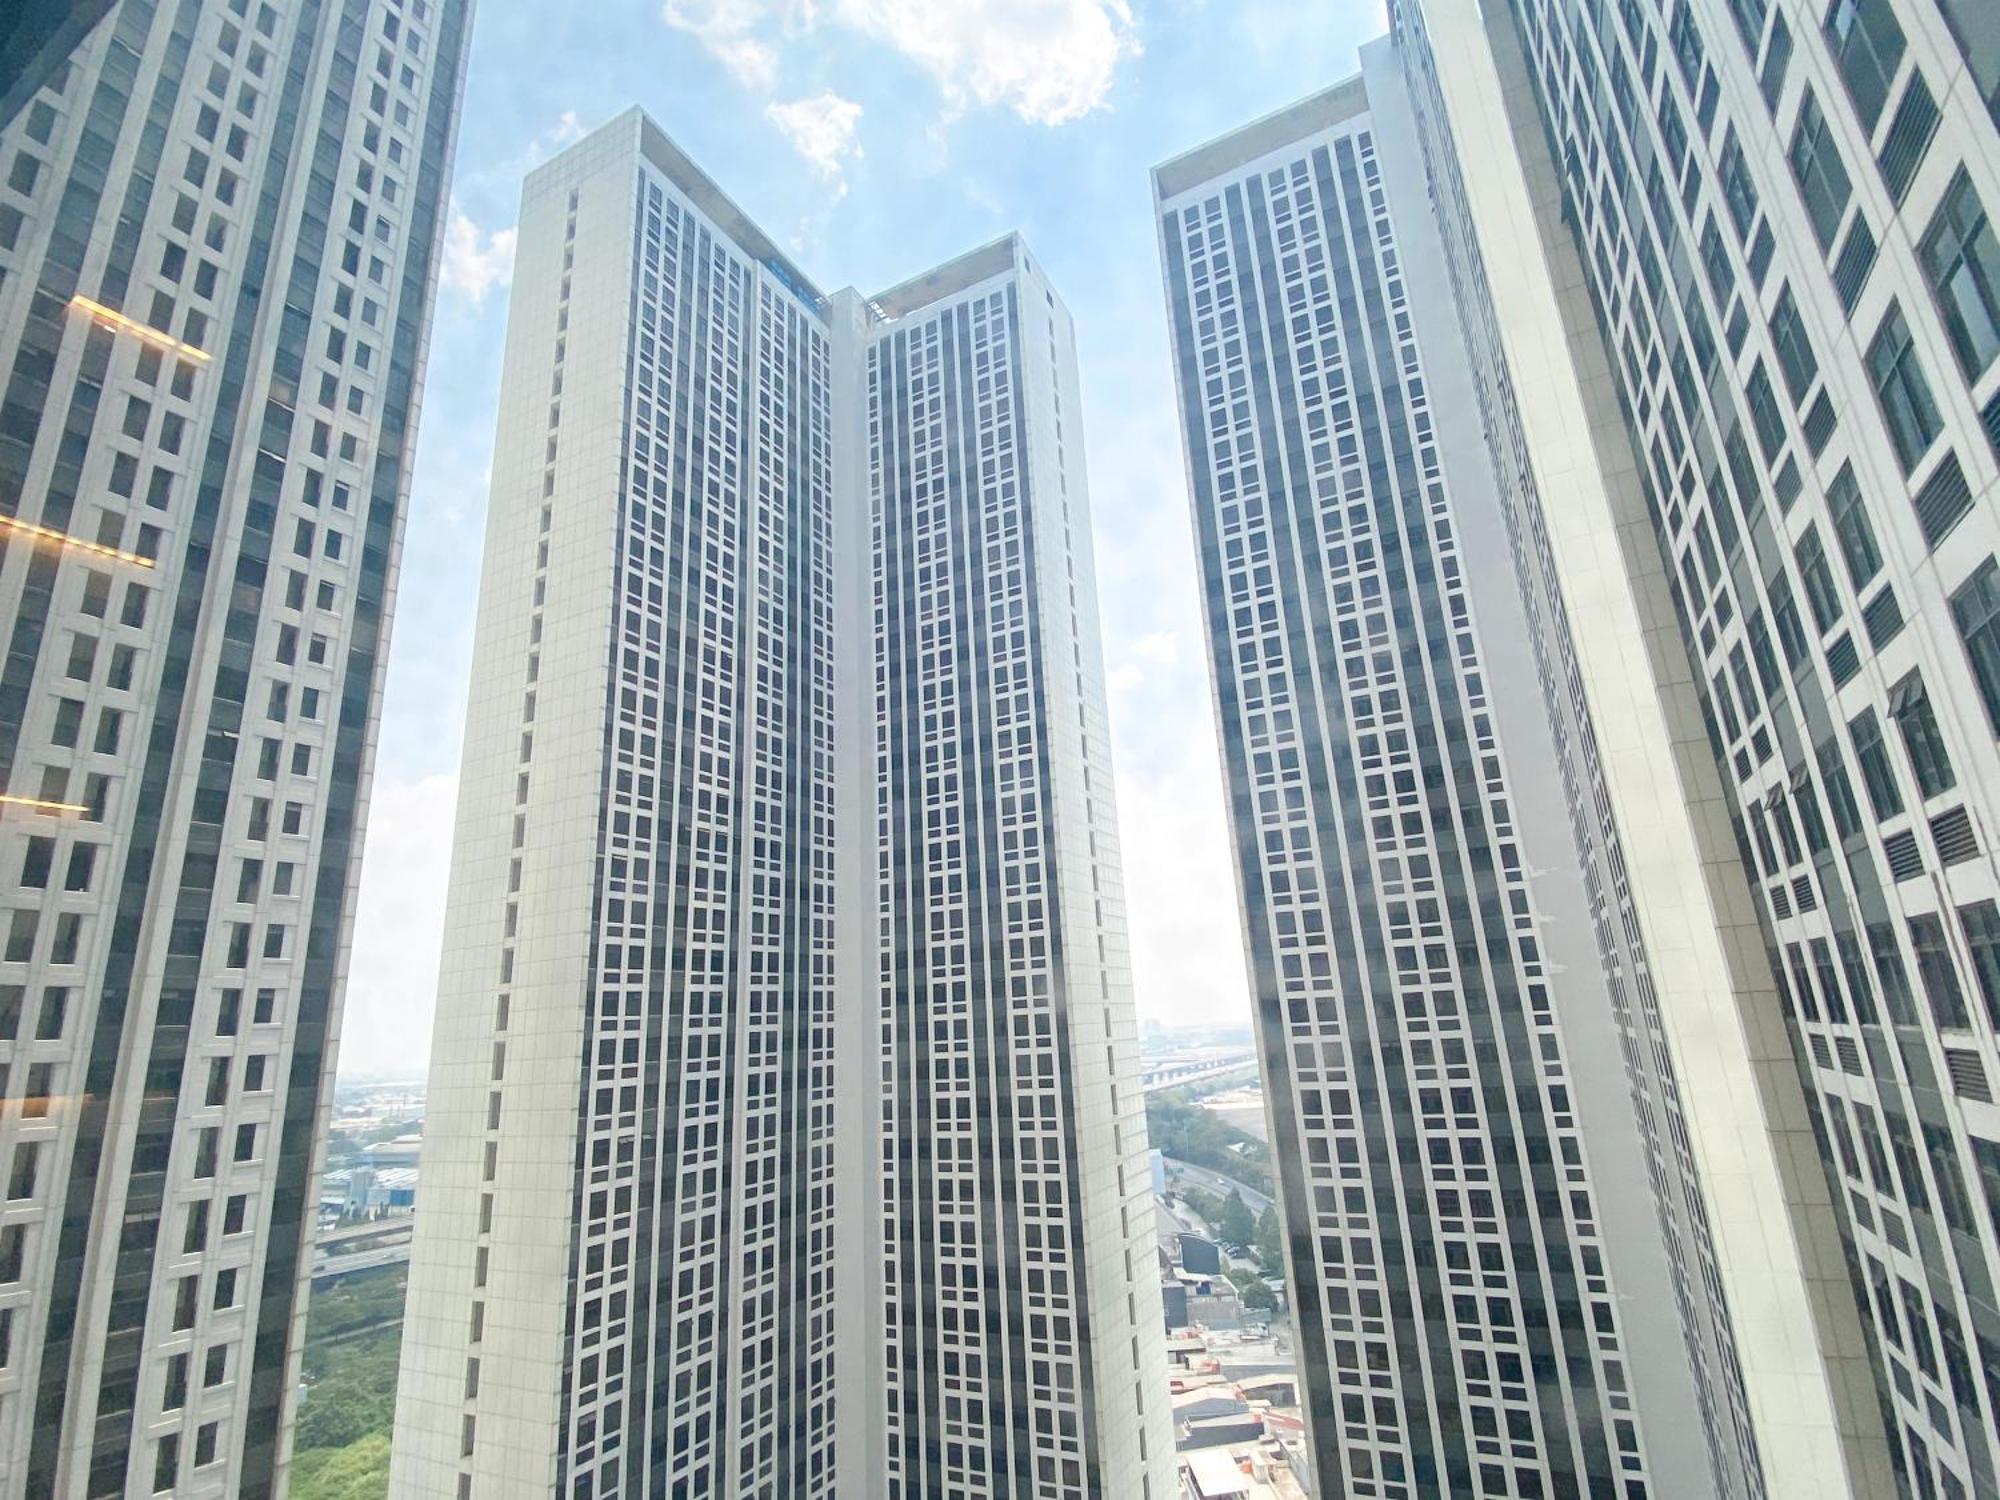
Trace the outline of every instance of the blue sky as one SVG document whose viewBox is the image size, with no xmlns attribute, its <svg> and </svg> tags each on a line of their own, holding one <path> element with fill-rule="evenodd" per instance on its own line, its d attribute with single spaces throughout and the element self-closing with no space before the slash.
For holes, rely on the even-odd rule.
<svg viewBox="0 0 2000 1500">
<path fill-rule="evenodd" d="M 1357 71 L 1356 47 L 1386 29 L 1380 0 L 605 0 L 588 5 L 479 0 L 408 523 L 342 1045 L 343 1074 L 414 1070 L 427 1055 L 520 178 L 530 166 L 637 102 L 824 288 L 881 289 L 1013 228 L 1023 233 L 1075 316 L 1139 1014 L 1173 1024 L 1242 1018 L 1247 1005 L 1147 176 L 1154 163 Z"/>
</svg>

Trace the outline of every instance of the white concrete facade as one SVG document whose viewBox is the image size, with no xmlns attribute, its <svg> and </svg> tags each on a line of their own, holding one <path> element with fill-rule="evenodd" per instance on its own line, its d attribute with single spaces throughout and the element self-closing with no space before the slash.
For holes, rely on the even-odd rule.
<svg viewBox="0 0 2000 1500">
<path fill-rule="evenodd" d="M 1514 584 L 1506 529 L 1405 80 L 1386 41 L 1363 50 L 1362 74 L 1163 164 L 1154 175 L 1219 719 L 1293 1299 L 1310 1448 L 1324 1493 L 1370 1495 L 1618 1493 L 1688 1496 L 1740 1493 L 1737 1463 L 1701 1439 L 1725 1358 L 1695 1298 L 1684 1216 L 1658 1163 L 1670 1090 L 1650 1066 L 1622 951 L 1599 952 L 1603 860 L 1564 799 L 1565 725 L 1545 714 L 1533 640 L 1540 617 Z"/>
<path fill-rule="evenodd" d="M 464 0 L 223 0 L 174 6 L 137 0 L 114 7 L 0 130 L 0 629 L 8 641 L 0 691 L 0 897 L 7 937 L 0 971 L 0 1496 L 274 1496 L 285 1486 L 325 1125 L 469 20 Z"/>
<path fill-rule="evenodd" d="M 1171 1496 L 1174 1484 L 1138 1066 L 1071 319 L 1023 245 L 1010 236 L 875 298 L 868 362 L 869 463 L 875 534 L 883 998 L 881 1065 L 888 1077 L 882 1218 L 889 1312 L 888 1496 Z"/>
<path fill-rule="evenodd" d="M 1537 0 L 1479 14 L 1459 0 L 1422 0 L 1397 16 L 1413 65 L 1437 57 L 1437 120 L 1463 154 L 1467 219 L 1510 349 L 1484 377 L 1533 419 L 1557 339 L 1580 371 L 1610 514 L 1592 531 L 1550 498 L 1551 574 L 1594 640 L 1606 600 L 1635 596 L 1709 863 L 1707 889 L 1729 943 L 1756 1087 L 1716 1090 L 1703 1171 L 1719 1166 L 1721 1285 L 1741 1328 L 1744 1374 L 1771 1485 L 1832 1484 L 1830 1420 L 1854 1491 L 1962 1496 L 2000 1488 L 2000 1423 L 1988 1371 L 2000 1342 L 2000 1138 L 1992 1104 L 2000 1014 L 2000 918 L 1992 831 L 2000 821 L 2000 667 L 1993 646 L 2000 571 L 2000 245 L 1986 210 L 2000 199 L 2000 11 L 1966 0 L 1748 4 L 1700 0 L 1650 10 Z M 1735 1170 L 1750 1130 L 1730 1127 L 1754 1102 L 1781 1148 L 1777 1164 L 1809 1300 L 1780 1319 L 1759 1278 L 1796 1289 L 1764 1186 Z M 1602 737 L 1637 768 L 1618 815 L 1643 819 L 1658 751 L 1628 748 L 1615 708 Z M 1671 1005 L 1701 1059 L 1731 1030 L 1711 1003 Z M 1555 316 L 1531 312 L 1514 277 L 1541 260 L 1552 270 Z M 1524 175 L 1532 211 L 1502 201 Z M 1549 463 L 1585 450 L 1554 434 Z"/>
<path fill-rule="evenodd" d="M 524 192 L 452 880 L 392 1476 L 395 1495 L 940 1495 L 1170 1495 L 1158 1308 L 1127 1292 L 1145 1263 L 1143 1142 L 1066 315 L 1011 237 L 875 300 L 819 293 L 642 114 L 631 111 L 534 172 Z M 925 488 L 924 503 L 974 512 L 1005 488 L 1016 554 L 1037 576 L 1036 646 L 1020 655 L 1048 696 L 1014 728 L 1040 786 L 1007 825 L 1042 849 L 1020 866 L 1067 924 L 1056 968 L 1009 956 L 1004 933 L 971 939 L 996 1024 L 980 1067 L 1033 1079 L 1054 1104 L 1047 1169 L 1069 1196 L 1008 1174 L 971 1190 L 975 1217 L 1018 1225 L 973 1258 L 997 1284 L 1046 1259 L 1031 1297 L 951 1312 L 1023 1326 L 1075 1310 L 1065 1334 L 939 1367 L 884 1327 L 933 1319 L 945 1300 L 932 1242 L 893 1214 L 912 1190 L 960 1190 L 909 1124 L 947 1091 L 896 1075 L 895 1031 L 926 1037 L 945 1010 L 894 926 L 930 933 L 937 915 L 890 880 L 888 819 L 935 796 L 877 708 L 884 672 L 933 666 L 940 639 L 889 662 L 880 599 L 918 576 L 882 544 L 918 498 L 883 478 L 882 447 L 933 442 L 938 411 L 886 413 L 876 372 L 897 340 L 935 343 L 973 309 L 995 332 L 1014 304 L 1036 315 L 990 351 L 1020 385 L 1030 442 L 990 458 L 983 478 Z M 912 1392 L 1008 1447 L 945 1478 L 897 1449 L 899 1397 Z M 1062 1051 L 1044 1054 L 999 1005 L 1035 973 L 1052 973 Z M 942 872 L 965 847 L 922 822 L 907 855 Z M 969 666 L 1016 642 L 968 615 L 958 659 Z M 1003 566 L 949 541 L 924 578 Z M 983 1414 L 986 1392 L 1020 1388 L 1048 1415 Z M 886 1264 L 905 1246 L 926 1264 L 917 1281 L 893 1281 Z M 986 1123 L 972 1138 L 989 1161 L 1009 1140 Z"/>
</svg>

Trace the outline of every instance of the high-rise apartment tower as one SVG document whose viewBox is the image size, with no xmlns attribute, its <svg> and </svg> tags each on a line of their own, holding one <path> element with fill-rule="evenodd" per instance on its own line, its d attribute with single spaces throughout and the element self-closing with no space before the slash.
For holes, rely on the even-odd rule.
<svg viewBox="0 0 2000 1500">
<path fill-rule="evenodd" d="M 1018 239 L 1000 240 L 873 299 L 822 293 L 647 119 L 634 109 L 535 171 L 524 192 L 452 877 L 392 1478 L 396 1495 L 1169 1496 L 1171 1458 L 1069 317 Z"/>
<path fill-rule="evenodd" d="M 0 132 L 0 783 L 0 1094 L 0 1496 L 270 1496 L 283 1488 L 317 1197 L 316 1142 L 325 1114 L 468 25 L 465 0 L 209 0 L 173 5 L 123 0 L 36 79 Z"/>
<path fill-rule="evenodd" d="M 1154 175 L 1210 643 L 1295 1311 L 1310 1440 L 1321 1493 L 1332 1496 L 1837 1494 L 1849 1483 L 1826 1349 L 1859 1339 L 1838 1267 L 1826 1200 L 1740 874 L 1712 881 L 1703 804 L 1673 780 L 1678 757 L 1706 756 L 1693 697 L 1615 723 L 1618 744 L 1637 733 L 1662 775 L 1645 806 L 1606 794 L 1598 763 L 1603 729 L 1578 691 L 1569 619 L 1541 576 L 1536 536 L 1493 458 L 1512 455 L 1471 355 L 1484 333 L 1456 312 L 1459 270 L 1436 213 L 1415 96 L 1387 42 L 1364 49 L 1362 76 L 1162 165 Z M 1646 692 L 1645 635 L 1619 616 L 1600 638 Z M 1785 1483 L 1766 1485 L 1772 1448 Z"/>
<path fill-rule="evenodd" d="M 1649 941 L 1678 905 L 1650 846 L 1666 792 L 1696 808 L 1712 915 L 1730 932 L 1739 984 L 1762 962 L 1782 1020 L 1764 1027 L 1754 1092 L 1703 1066 L 1681 1069 L 1691 1157 L 1707 1191 L 1719 1276 L 1770 1493 L 1802 1493 L 1810 1440 L 1801 1343 L 1768 1324 L 1773 1305 L 1741 1280 L 1767 1262 L 1769 1243 L 1733 1170 L 1755 1114 L 1732 1140 L 1731 1100 L 1783 1121 L 1794 1079 L 1806 1102 L 1786 1191 L 1815 1294 L 1828 1394 L 1856 1493 L 1958 1497 L 2000 1493 L 2000 1237 L 2000 867 L 2000 513 L 2000 248 L 1988 213 L 2000 200 L 2000 9 L 1971 0 L 1817 0 L 1812 4 L 1421 0 L 1395 16 L 1499 470 L 1547 585 L 1572 619 L 1573 679 L 1593 705 L 1595 744 Z M 1652 970 L 1670 1030 L 1707 1049 L 1719 990 L 1657 950 Z M 1654 716 L 1630 692 L 1636 682 L 1670 708 Z M 1834 1309 L 1858 1314 L 1858 1337 L 1833 1329 Z M 1678 773 L 1648 742 L 1681 745 Z"/>
</svg>

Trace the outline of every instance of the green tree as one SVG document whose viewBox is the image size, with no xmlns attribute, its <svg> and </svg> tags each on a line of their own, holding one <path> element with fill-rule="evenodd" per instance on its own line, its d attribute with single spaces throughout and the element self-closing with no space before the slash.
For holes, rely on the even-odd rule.
<svg viewBox="0 0 2000 1500">
<path fill-rule="evenodd" d="M 1256 1223 L 1242 1199 L 1239 1192 L 1232 1188 L 1215 1226 L 1220 1237 L 1225 1243 L 1238 1247 L 1249 1246 L 1257 1234 Z"/>
<path fill-rule="evenodd" d="M 1280 1226 L 1274 1205 L 1267 1205 L 1257 1222 L 1253 1249 L 1260 1263 L 1267 1271 L 1281 1269 L 1283 1262 L 1283 1244 Z"/>
<path fill-rule="evenodd" d="M 1272 1191 L 1269 1147 L 1191 1101 L 1185 1090 L 1164 1090 L 1145 1097 L 1150 1144 L 1175 1160 L 1205 1167 L 1266 1195 Z"/>
<path fill-rule="evenodd" d="M 390 1438 L 386 1432 L 371 1434 L 343 1447 L 303 1449 L 295 1455 L 289 1493 L 293 1500 L 383 1500 L 387 1493 L 390 1461 Z"/>
<path fill-rule="evenodd" d="M 1278 1302 L 1276 1296 L 1262 1280 L 1256 1280 L 1241 1289 L 1240 1295 L 1243 1306 L 1248 1310 L 1269 1312 L 1277 1310 Z"/>
<path fill-rule="evenodd" d="M 392 1427 L 401 1330 L 392 1328 L 370 1331 L 309 1353 L 306 1362 L 310 1383 L 297 1410 L 296 1443 L 300 1449 L 345 1448 L 370 1435 L 388 1433 Z"/>
</svg>

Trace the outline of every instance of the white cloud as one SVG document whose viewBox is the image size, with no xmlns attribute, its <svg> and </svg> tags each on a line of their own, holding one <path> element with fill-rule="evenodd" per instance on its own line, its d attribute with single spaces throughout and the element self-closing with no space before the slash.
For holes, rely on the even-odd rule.
<svg viewBox="0 0 2000 1500">
<path fill-rule="evenodd" d="M 477 306 L 482 305 L 489 291 L 511 284 L 517 232 L 514 227 L 485 232 L 454 202 L 451 210 L 443 252 L 441 278 L 444 289 L 458 293 Z"/>
<path fill-rule="evenodd" d="M 1119 62 L 1141 51 L 1130 0 L 664 0 L 666 24 L 697 38 L 746 87 L 765 95 L 774 92 L 783 65 L 782 42 L 817 29 L 824 15 L 834 25 L 892 48 L 930 75 L 953 113 L 976 107 L 1004 106 L 1027 122 L 1054 126 L 1085 116 L 1105 103 Z"/>
<path fill-rule="evenodd" d="M 437 774 L 411 782 L 378 781 L 372 793 L 342 1031 L 340 1069 L 344 1075 L 421 1071 L 429 1052 L 442 938 L 456 795 L 456 775 Z"/>
<path fill-rule="evenodd" d="M 1003 105 L 1027 122 L 1054 126 L 1085 116 L 1104 104 L 1120 61 L 1141 51 L 1129 0 L 848 0 L 834 0 L 837 19 L 853 29 L 895 47 L 930 74 L 953 110 Z"/>
<path fill-rule="evenodd" d="M 555 124 L 538 139 L 537 146 L 551 151 L 560 149 L 581 139 L 588 132 L 575 110 L 566 110 L 558 118 Z"/>
<path fill-rule="evenodd" d="M 827 90 L 815 96 L 767 106 L 765 114 L 822 178 L 839 185 L 844 192 L 844 162 L 861 154 L 856 130 L 863 111 L 861 105 Z"/>
<path fill-rule="evenodd" d="M 695 36 L 744 86 L 766 94 L 777 84 L 778 51 L 765 34 L 773 22 L 782 20 L 791 8 L 780 0 L 665 0 L 663 16 L 669 26 Z M 810 5 L 803 8 L 809 22 Z"/>
<path fill-rule="evenodd" d="M 1161 667 L 1173 668 L 1181 665 L 1182 641 L 1178 631 L 1167 629 L 1154 631 L 1134 639 L 1107 667 L 1107 687 L 1114 699 L 1133 694 L 1146 686 L 1155 669 Z"/>
<path fill-rule="evenodd" d="M 1207 714 L 1206 693 L 1190 702 L 1189 735 L 1170 764 L 1152 772 L 1120 767 L 1116 783 L 1136 1009 L 1142 1018 L 1177 1025 L 1239 1020 L 1248 1013 L 1248 987 L 1231 844 L 1224 815 L 1224 796 L 1215 733 L 1198 722 Z"/>
</svg>

